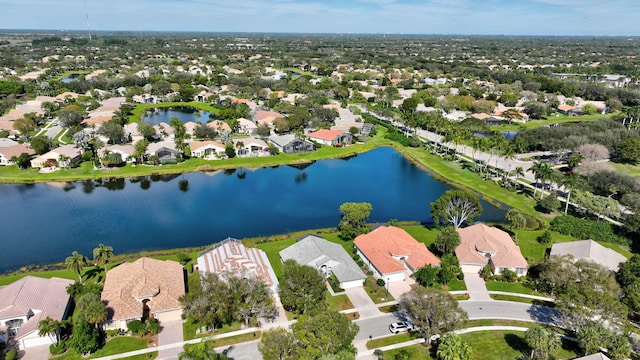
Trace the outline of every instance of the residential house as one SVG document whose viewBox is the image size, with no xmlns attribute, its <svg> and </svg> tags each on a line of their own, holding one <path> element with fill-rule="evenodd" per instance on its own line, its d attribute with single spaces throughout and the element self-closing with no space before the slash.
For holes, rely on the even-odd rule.
<svg viewBox="0 0 640 360">
<path fill-rule="evenodd" d="M 135 147 L 132 145 L 124 144 L 126 145 L 110 145 L 103 148 L 99 149 L 98 153 L 100 158 L 104 157 L 107 152 L 112 153 L 116 153 L 120 154 L 123 161 L 128 162 L 134 162 L 136 161 L 134 157 Z"/>
<path fill-rule="evenodd" d="M 159 260 L 143 257 L 131 263 L 126 262 L 108 271 L 105 279 L 102 300 L 107 306 L 107 319 L 104 324 L 107 329 L 126 329 L 129 321 L 152 317 L 161 321 L 181 320 L 182 308 L 179 298 L 185 294 L 184 271 L 183 267 L 177 262 L 169 260 Z"/>
<path fill-rule="evenodd" d="M 559 110 L 557 111 L 563 114 L 570 114 L 573 109 L 574 111 L 574 106 L 566 104 L 562 104 L 564 105 L 559 105 L 557 109 Z"/>
<path fill-rule="evenodd" d="M 23 153 L 27 153 L 29 155 L 34 155 L 35 151 L 29 147 L 23 144 L 16 144 L 16 145 L 5 147 L 0 147 L 0 166 L 7 165 L 12 165 L 14 164 L 11 160 L 14 156 L 17 157 Z"/>
<path fill-rule="evenodd" d="M 417 241 L 403 229 L 393 226 L 381 226 L 366 234 L 361 235 L 355 238 L 354 243 L 357 253 L 373 272 L 375 277 L 383 279 L 387 282 L 400 281 L 406 280 L 407 276 L 419 269 L 427 265 L 440 265 L 440 260 L 428 250 L 424 244 Z"/>
<path fill-rule="evenodd" d="M 352 136 L 350 133 L 337 130 L 320 129 L 320 130 L 306 134 L 308 138 L 321 144 L 329 146 L 341 146 L 351 144 L 352 140 Z"/>
<path fill-rule="evenodd" d="M 215 140 L 208 140 L 206 141 L 191 141 L 189 145 L 191 152 L 191 157 L 212 159 L 218 158 L 222 158 L 226 157 L 225 146 L 222 142 Z"/>
<path fill-rule="evenodd" d="M 255 247 L 249 248 L 244 246 L 240 240 L 239 240 L 230 237 L 201 252 L 197 259 L 197 265 L 195 270 L 205 273 L 213 273 L 224 279 L 230 276 L 243 277 L 254 277 L 260 279 L 272 289 L 277 294 L 278 280 L 268 259 L 265 252 Z"/>
<path fill-rule="evenodd" d="M 37 157 L 31 160 L 31 167 L 36 168 L 40 168 L 53 166 L 66 167 L 72 163 L 80 159 L 81 153 L 81 149 L 76 148 L 74 144 L 70 144 L 59 147 Z"/>
<path fill-rule="evenodd" d="M 315 151 L 315 146 L 311 141 L 296 138 L 296 136 L 292 134 L 285 135 L 273 135 L 269 137 L 269 142 L 273 144 L 279 151 L 286 153 L 295 153 Z"/>
<path fill-rule="evenodd" d="M 257 126 L 253 121 L 243 118 L 239 118 L 238 121 L 238 132 L 244 134 L 253 135 L 257 134 Z"/>
<path fill-rule="evenodd" d="M 251 138 L 239 138 L 233 139 L 234 147 L 235 147 L 237 156 L 242 157 L 270 156 L 269 145 L 264 141 L 259 139 Z"/>
<path fill-rule="evenodd" d="M 585 260 L 591 262 L 597 263 L 614 272 L 618 272 L 619 264 L 627 261 L 626 257 L 615 251 L 605 247 L 594 241 L 589 239 L 590 240 L 585 240 L 557 243 L 552 246 L 550 255 L 562 256 L 565 255 L 571 255 L 575 261 L 580 260 Z"/>
<path fill-rule="evenodd" d="M 603 354 L 599 352 L 594 354 L 584 356 L 582 357 L 572 359 L 574 360 L 610 360 L 610 358 Z"/>
<path fill-rule="evenodd" d="M 66 291 L 67 286 L 71 285 L 74 281 L 54 277 L 49 279 L 27 276 L 6 286 L 0 287 L 0 343 L 5 343 L 10 340 L 16 341 L 19 347 L 23 349 L 44 345 L 49 345 L 55 342 L 56 336 L 39 336 L 39 322 L 49 317 L 54 320 L 61 321 L 67 318 L 70 302 L 70 297 Z"/>
<path fill-rule="evenodd" d="M 156 133 L 161 139 L 173 138 L 175 134 L 175 129 L 170 125 L 165 122 L 161 122 L 153 126 L 154 129 Z"/>
<path fill-rule="evenodd" d="M 514 243 L 509 234 L 497 228 L 478 223 L 464 228 L 458 228 L 457 230 L 460 236 L 460 244 L 455 248 L 455 253 L 460 263 L 463 272 L 478 273 L 489 263 L 493 273 L 497 275 L 502 273 L 505 268 L 515 272 L 519 276 L 523 276 L 527 274 L 528 268 L 528 263 L 522 255 L 518 246 Z"/>
<path fill-rule="evenodd" d="M 254 119 L 256 123 L 262 126 L 266 126 L 273 127 L 273 122 L 277 119 L 282 118 L 285 116 L 281 114 L 276 112 L 271 111 L 257 110 L 254 116 Z"/>
<path fill-rule="evenodd" d="M 348 253 L 344 249 L 341 245 L 327 241 L 323 238 L 313 235 L 307 235 L 295 241 L 297 242 L 279 252 L 282 262 L 291 259 L 302 265 L 306 265 L 315 268 L 328 277 L 332 274 L 336 277 L 340 284 L 340 288 L 345 289 L 362 286 L 366 276 Z"/>
<path fill-rule="evenodd" d="M 207 125 L 208 127 L 213 129 L 219 133 L 225 132 L 230 133 L 231 133 L 232 129 L 231 128 L 226 122 L 219 120 L 213 120 L 215 121 L 208 122 Z"/>
<path fill-rule="evenodd" d="M 151 143 L 147 146 L 146 156 L 156 155 L 161 162 L 169 162 L 176 161 L 182 158 L 182 152 L 176 149 L 174 140 L 163 140 L 163 141 Z"/>
</svg>

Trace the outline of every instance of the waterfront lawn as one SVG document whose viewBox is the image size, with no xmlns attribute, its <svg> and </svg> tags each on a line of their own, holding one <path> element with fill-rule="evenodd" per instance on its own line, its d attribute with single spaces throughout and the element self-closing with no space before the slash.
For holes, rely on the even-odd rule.
<svg viewBox="0 0 640 360">
<path fill-rule="evenodd" d="M 399 226 L 402 228 L 414 238 L 419 242 L 425 244 L 429 248 L 435 241 L 437 236 L 440 232 L 440 229 L 435 227 L 431 228 L 421 225 L 409 225 L 405 226 Z M 428 211 L 425 207 L 425 213 Z"/>
<path fill-rule="evenodd" d="M 257 248 L 265 252 L 273 269 L 275 274 L 278 279 L 282 279 L 282 263 L 279 254 L 280 251 L 288 247 L 296 242 L 296 239 L 291 239 L 261 243 L 256 245 Z"/>
<path fill-rule="evenodd" d="M 73 280 L 77 280 L 77 275 L 69 270 L 49 270 L 47 271 L 38 271 L 19 273 L 15 273 L 13 274 L 0 276 L 0 286 L 8 285 L 27 276 L 34 276 L 44 278 L 49 278 L 56 277 Z"/>
</svg>

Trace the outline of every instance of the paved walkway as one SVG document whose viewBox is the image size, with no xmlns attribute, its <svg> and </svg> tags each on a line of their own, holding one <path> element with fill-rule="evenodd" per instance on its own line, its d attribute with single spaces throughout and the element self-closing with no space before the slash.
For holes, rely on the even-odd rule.
<svg viewBox="0 0 640 360">
<path fill-rule="evenodd" d="M 355 310 L 359 313 L 361 319 L 365 318 L 378 316 L 382 314 L 376 305 L 371 299 L 364 288 L 365 287 L 353 287 L 355 288 L 346 289 L 345 292 L 354 306 Z"/>
<path fill-rule="evenodd" d="M 406 277 L 404 281 L 395 281 L 387 283 L 388 290 L 394 298 L 395 300 L 399 300 L 402 295 L 411 290 L 411 286 L 416 283 L 414 279 L 410 277 L 410 272 L 406 271 Z"/>
<path fill-rule="evenodd" d="M 158 346 L 166 345 L 180 342 L 184 339 L 183 334 L 183 327 L 181 318 L 176 320 L 165 321 L 161 324 L 162 328 L 158 335 Z M 157 359 L 160 360 L 178 359 L 178 355 L 184 350 L 180 345 L 176 347 L 160 350 Z"/>
<path fill-rule="evenodd" d="M 467 292 L 469 295 L 469 301 L 488 301 L 492 300 L 486 286 L 484 279 L 477 273 L 464 273 L 464 280 L 467 288 Z"/>
</svg>

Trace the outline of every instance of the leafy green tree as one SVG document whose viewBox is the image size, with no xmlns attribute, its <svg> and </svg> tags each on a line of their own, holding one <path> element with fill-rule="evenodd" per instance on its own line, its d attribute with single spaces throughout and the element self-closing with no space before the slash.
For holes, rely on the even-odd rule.
<svg viewBox="0 0 640 360">
<path fill-rule="evenodd" d="M 583 112 L 587 115 L 592 115 L 597 113 L 597 109 L 595 105 L 591 104 L 585 104 L 582 108 Z"/>
<path fill-rule="evenodd" d="M 507 211 L 505 218 L 511 225 L 512 230 L 514 231 L 516 240 L 517 240 L 517 231 L 524 228 L 527 222 L 523 214 L 519 210 L 512 208 Z"/>
<path fill-rule="evenodd" d="M 217 275 L 210 273 L 200 275 L 200 281 L 196 282 L 190 283 L 190 290 L 187 294 L 183 295 L 180 300 L 184 307 L 184 312 L 186 316 L 195 319 L 202 324 L 213 330 L 231 322 L 234 318 L 234 303 L 233 294 L 229 288 L 228 284 L 222 280 Z"/>
<path fill-rule="evenodd" d="M 459 262 L 456 256 L 452 253 L 448 253 L 443 256 L 441 260 L 440 269 L 438 275 L 439 282 L 444 285 L 446 285 L 452 280 L 460 273 L 460 267 Z"/>
<path fill-rule="evenodd" d="M 291 360 L 296 359 L 295 354 L 296 340 L 293 334 L 285 329 L 280 327 L 275 328 L 263 332 L 258 348 L 261 353 L 264 360 Z"/>
<path fill-rule="evenodd" d="M 124 131 L 122 126 L 119 122 L 112 119 L 104 124 L 97 130 L 98 134 L 102 135 L 108 138 L 110 143 L 115 144 L 122 143 L 124 138 Z"/>
<path fill-rule="evenodd" d="M 78 251 L 73 251 L 71 255 L 65 259 L 65 265 L 67 269 L 77 274 L 79 279 L 79 282 L 82 283 L 82 277 L 81 277 L 84 267 L 88 263 L 88 259 L 83 255 L 77 252 Z"/>
<path fill-rule="evenodd" d="M 185 145 L 184 141 L 186 137 L 186 130 L 183 122 L 176 117 L 172 117 L 170 121 L 170 125 L 174 130 L 174 138 L 176 149 L 184 153 Z"/>
<path fill-rule="evenodd" d="M 30 143 L 32 149 L 39 155 L 41 155 L 51 150 L 54 146 L 52 140 L 45 136 L 41 135 L 31 138 Z"/>
<path fill-rule="evenodd" d="M 144 121 L 140 121 L 142 122 L 138 123 L 137 130 L 147 141 L 151 141 L 156 135 L 156 131 L 154 127 L 150 124 Z"/>
<path fill-rule="evenodd" d="M 17 119 L 13 122 L 13 128 L 19 132 L 21 133 L 19 134 L 27 135 L 35 130 L 36 126 L 36 124 L 34 120 L 30 118 L 24 117 L 23 118 Z"/>
<path fill-rule="evenodd" d="M 467 314 L 459 308 L 458 303 L 455 298 L 447 293 L 437 290 L 420 287 L 415 287 L 400 298 L 399 303 L 400 309 L 413 324 L 417 327 L 417 332 L 424 338 L 429 340 L 432 335 L 439 334 L 443 334 L 461 327 L 467 319 Z"/>
<path fill-rule="evenodd" d="M 412 274 L 412 278 L 413 276 L 419 284 L 426 287 L 430 287 L 435 284 L 438 280 L 438 275 L 440 268 L 436 266 L 428 265 L 419 269 Z"/>
<path fill-rule="evenodd" d="M 77 305 L 81 313 L 84 320 L 89 323 L 97 327 L 107 318 L 107 312 L 106 305 L 102 301 L 100 295 L 95 293 L 86 293 L 77 299 Z"/>
<path fill-rule="evenodd" d="M 622 360 L 627 359 L 630 357 L 632 350 L 632 346 L 627 336 L 623 334 L 621 335 L 612 335 L 609 339 L 609 343 L 607 347 L 607 354 L 611 360 Z"/>
<path fill-rule="evenodd" d="M 278 313 L 270 293 L 270 288 L 261 279 L 254 277 L 240 278 L 242 277 L 229 277 L 228 282 L 229 288 L 233 290 L 234 296 L 236 303 L 234 307 L 235 317 L 240 320 L 244 321 L 246 327 L 249 325 L 249 320 L 258 316 L 264 318 L 273 319 Z"/>
<path fill-rule="evenodd" d="M 525 334 L 525 341 L 531 350 L 530 355 L 530 359 L 537 360 L 547 360 L 560 349 L 561 345 L 560 337 L 556 334 L 545 329 L 539 325 L 535 325 L 527 330 Z"/>
<path fill-rule="evenodd" d="M 81 354 L 87 354 L 96 351 L 100 345 L 100 337 L 98 329 L 82 319 L 74 323 L 72 336 L 69 342 L 69 346 Z"/>
<path fill-rule="evenodd" d="M 279 295 L 284 309 L 299 314 L 305 314 L 317 310 L 326 308 L 325 299 L 327 290 L 325 284 L 325 279 L 317 270 L 311 267 L 299 264 L 293 260 L 289 259 L 283 263 L 282 279 L 279 283 Z"/>
<path fill-rule="evenodd" d="M 296 358 L 301 359 L 315 359 L 324 354 L 336 354 L 344 350 L 348 351 L 355 354 L 355 349 L 352 344 L 352 342 L 359 330 L 358 325 L 352 322 L 345 316 L 336 311 L 330 310 L 326 310 L 313 315 L 304 315 L 299 318 L 297 322 L 292 325 L 292 330 L 297 342 L 296 351 Z"/>
<path fill-rule="evenodd" d="M 367 221 L 372 210 L 372 204 L 364 202 L 359 203 L 351 202 L 346 202 L 341 205 L 339 209 L 341 215 L 341 219 L 338 225 L 338 229 L 340 232 L 340 238 L 347 241 L 352 240 L 359 235 L 367 233 L 369 229 Z"/>
<path fill-rule="evenodd" d="M 59 119 L 60 125 L 66 128 L 70 128 L 74 126 L 80 125 L 83 119 L 82 115 L 75 107 L 66 108 L 60 111 L 59 115 Z"/>
<path fill-rule="evenodd" d="M 14 163 L 18 166 L 19 169 L 25 169 L 30 167 L 31 163 L 30 164 L 31 157 L 32 156 L 26 153 L 22 153 L 18 156 L 14 156 L 9 160 Z"/>
<path fill-rule="evenodd" d="M 233 158 L 236 156 L 236 152 L 235 150 L 232 142 L 228 142 L 225 146 L 225 154 L 226 154 L 228 158 Z"/>
<path fill-rule="evenodd" d="M 214 347 L 214 340 L 207 340 L 196 343 L 184 345 L 184 351 L 180 353 L 178 358 L 181 360 L 225 360 L 229 358 L 224 354 L 216 353 Z"/>
<path fill-rule="evenodd" d="M 97 266 L 104 266 L 104 272 L 106 277 L 107 270 L 107 266 L 109 262 L 114 255 L 112 246 L 107 246 L 103 244 L 99 244 L 96 248 L 93 249 L 93 258 Z"/>
<path fill-rule="evenodd" d="M 482 211 L 482 207 L 480 203 L 478 195 L 464 190 L 447 190 L 443 195 L 434 202 L 430 203 L 431 212 L 430 217 L 437 223 L 448 222 L 457 229 L 465 222 L 472 223 L 474 219 L 481 215 Z"/>
<path fill-rule="evenodd" d="M 214 139 L 216 135 L 216 130 L 210 127 L 205 124 L 198 124 L 194 130 L 194 137 L 200 139 Z"/>
<path fill-rule="evenodd" d="M 550 213 L 559 209 L 560 205 L 560 202 L 555 194 L 551 194 L 546 197 L 539 200 L 538 204 L 546 213 Z"/>
<path fill-rule="evenodd" d="M 460 236 L 455 227 L 449 226 L 441 229 L 440 233 L 436 237 L 434 244 L 434 248 L 439 255 L 443 255 L 448 253 L 452 253 L 455 249 L 460 243 Z"/>
<path fill-rule="evenodd" d="M 579 328 L 577 332 L 577 338 L 579 346 L 583 349 L 585 355 L 593 354 L 600 351 L 600 348 L 605 345 L 609 336 L 609 331 L 601 324 L 594 322 L 588 322 L 588 323 Z"/>
<path fill-rule="evenodd" d="M 640 139 L 630 137 L 620 141 L 616 146 L 617 154 L 621 161 L 636 164 L 640 161 Z"/>
<path fill-rule="evenodd" d="M 450 334 L 443 337 L 440 341 L 438 345 L 436 353 L 439 360 L 472 360 L 472 351 L 470 345 L 457 335 L 455 334 Z"/>
</svg>

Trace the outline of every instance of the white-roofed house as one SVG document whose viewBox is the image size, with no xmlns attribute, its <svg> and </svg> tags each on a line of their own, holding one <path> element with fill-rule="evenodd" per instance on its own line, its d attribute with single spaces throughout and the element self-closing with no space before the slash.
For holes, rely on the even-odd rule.
<svg viewBox="0 0 640 360">
<path fill-rule="evenodd" d="M 62 167 L 67 167 L 72 163 L 80 158 L 81 154 L 81 150 L 77 148 L 72 144 L 59 147 L 37 157 L 31 160 L 31 166 L 34 168 L 41 168 L 56 165 Z"/>
</svg>

